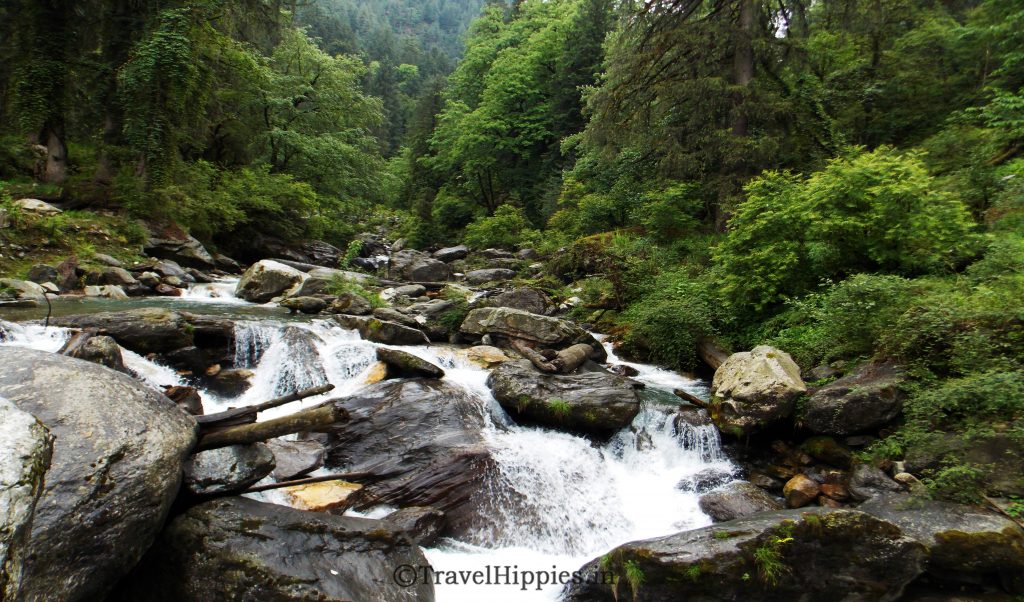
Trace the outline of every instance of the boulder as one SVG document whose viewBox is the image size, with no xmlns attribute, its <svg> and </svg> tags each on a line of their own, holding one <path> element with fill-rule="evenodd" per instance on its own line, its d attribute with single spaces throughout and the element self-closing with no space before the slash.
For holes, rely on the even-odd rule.
<svg viewBox="0 0 1024 602">
<path fill-rule="evenodd" d="M 122 262 L 111 256 L 103 253 L 92 253 L 92 260 L 97 263 L 102 265 L 121 268 L 124 267 Z"/>
<path fill-rule="evenodd" d="M 4 278 L 0 278 L 0 294 L 6 292 L 18 300 L 38 304 L 46 304 L 45 296 L 46 290 L 37 283 L 28 281 Z"/>
<path fill-rule="evenodd" d="M 292 313 L 300 312 L 304 314 L 313 315 L 318 314 L 327 309 L 328 305 L 327 301 L 321 298 L 315 297 L 303 296 L 301 297 L 294 297 L 280 301 L 280 306 L 287 309 Z"/>
<path fill-rule="evenodd" d="M 180 313 L 158 308 L 144 308 L 117 312 L 107 312 L 83 315 L 62 316 L 51 319 L 51 324 L 67 328 L 87 329 L 94 328 L 112 337 L 122 346 L 142 355 L 153 353 L 166 353 L 180 348 L 192 346 L 194 329 Z"/>
<path fill-rule="evenodd" d="M 191 494 L 201 496 L 243 491 L 270 474 L 275 469 L 275 457 L 269 447 L 263 444 L 252 444 L 248 445 L 237 445 L 199 452 L 189 458 L 184 467 L 184 486 Z"/>
<path fill-rule="evenodd" d="M 548 315 L 554 311 L 554 306 L 547 294 L 540 290 L 535 288 L 524 287 L 501 293 L 484 301 L 485 305 L 492 307 L 505 307 L 520 310 L 539 315 Z"/>
<path fill-rule="evenodd" d="M 280 492 L 288 499 L 289 505 L 295 508 L 316 512 L 336 511 L 339 515 L 346 509 L 350 496 L 362 488 L 362 485 L 341 480 L 327 481 L 297 485 L 281 489 Z"/>
<path fill-rule="evenodd" d="M 336 268 L 339 264 L 344 252 L 338 248 L 326 242 L 317 240 L 305 241 L 298 249 L 308 258 L 309 263 L 330 268 Z"/>
<path fill-rule="evenodd" d="M 300 271 L 272 260 L 261 260 L 249 268 L 243 275 L 236 287 L 235 295 L 253 303 L 266 303 L 278 297 L 286 296 L 293 291 L 298 289 L 307 276 Z"/>
<path fill-rule="evenodd" d="M 24 349 L 0 348 L 0 395 L 9 399 L 21 410 L 35 415 L 55 437 L 52 461 L 45 478 L 45 487 L 37 505 L 22 580 L 23 600 L 100 600 L 138 561 L 157 536 L 179 489 L 183 462 L 196 443 L 196 423 L 167 398 L 134 379 L 100 366 L 60 355 Z"/>
<path fill-rule="evenodd" d="M 100 270 L 99 283 L 103 285 L 128 286 L 136 284 L 137 282 L 130 272 L 120 267 L 106 266 Z"/>
<path fill-rule="evenodd" d="M 319 279 L 329 281 L 339 278 L 354 282 L 361 284 L 367 284 L 371 282 L 371 277 L 362 273 L 323 267 L 314 267 L 308 271 L 309 278 Z"/>
<path fill-rule="evenodd" d="M 105 285 L 101 286 L 86 286 L 83 291 L 85 297 L 104 298 L 123 301 L 129 299 L 129 297 L 122 287 L 113 285 Z"/>
<path fill-rule="evenodd" d="M 493 368 L 503 363 L 512 360 L 501 349 L 491 346 L 480 345 L 459 351 L 467 360 L 482 367 L 489 369 Z"/>
<path fill-rule="evenodd" d="M 991 582 L 1001 583 L 1008 592 L 1018 594 L 1024 593 L 1024 529 L 1008 518 L 983 509 L 907 495 L 881 494 L 860 506 L 858 510 L 899 526 L 905 534 L 917 540 L 928 549 L 930 558 L 928 568 L 929 576 L 938 581 L 971 584 Z"/>
<path fill-rule="evenodd" d="M 848 468 L 853 458 L 851 450 L 831 437 L 825 436 L 816 436 L 808 439 L 800 445 L 800 450 L 808 454 L 817 460 L 841 468 Z"/>
<path fill-rule="evenodd" d="M 9 213 L 6 208 L 0 207 L 0 229 L 6 229 L 11 227 L 11 218 Z"/>
<path fill-rule="evenodd" d="M 821 492 L 819 484 L 804 474 L 799 474 L 791 478 L 784 486 L 783 493 L 788 508 L 799 508 L 810 504 L 816 500 Z"/>
<path fill-rule="evenodd" d="M 359 331 L 362 338 L 366 340 L 389 345 L 416 345 L 429 343 L 428 338 L 422 331 L 392 322 L 384 321 L 374 318 L 360 317 L 342 314 L 338 314 L 333 317 L 342 327 Z"/>
<path fill-rule="evenodd" d="M 60 281 L 60 275 L 55 267 L 42 264 L 37 264 L 30 269 L 27 276 L 27 280 L 41 285 L 47 283 L 56 283 Z"/>
<path fill-rule="evenodd" d="M 433 364 L 412 354 L 399 350 L 384 348 L 376 349 L 377 359 L 384 363 L 388 366 L 388 378 L 415 378 L 420 377 L 441 379 L 445 374 L 444 370 Z"/>
<path fill-rule="evenodd" d="M 0 397 L 0 600 L 11 601 L 23 599 L 20 595 L 24 565 L 30 544 L 33 519 L 38 500 L 43 491 L 45 475 L 51 461 L 53 438 L 46 427 L 30 414 L 21 410 L 8 400 Z"/>
<path fill-rule="evenodd" d="M 199 416 L 205 413 L 201 396 L 199 392 L 195 387 L 187 386 L 166 386 L 163 393 L 181 409 L 187 413 L 194 416 Z"/>
<path fill-rule="evenodd" d="M 592 345 L 595 350 L 594 360 L 600 362 L 606 360 L 606 353 L 602 345 L 587 332 L 572 322 L 552 317 L 542 316 L 525 311 L 509 308 L 479 308 L 471 311 L 464 320 L 460 328 L 461 333 L 479 338 L 487 334 L 503 339 L 520 339 L 556 349 L 562 349 L 578 343 L 586 343 Z"/>
<path fill-rule="evenodd" d="M 321 443 L 314 441 L 273 439 L 267 443 L 275 458 L 275 467 L 272 474 L 278 480 L 290 480 L 302 477 L 323 466 L 325 454 L 325 448 Z"/>
<path fill-rule="evenodd" d="M 373 309 L 369 301 L 363 296 L 352 293 L 344 293 L 336 298 L 328 307 L 329 313 L 336 313 L 360 316 L 368 315 L 372 313 Z"/>
<path fill-rule="evenodd" d="M 570 585 L 563 600 L 570 602 L 609 601 L 633 597 L 654 602 L 681 600 L 723 601 L 740 600 L 797 600 L 822 601 L 835 599 L 891 601 L 899 599 L 906 585 L 923 573 L 927 556 L 923 545 L 902 533 L 897 526 L 861 511 L 816 509 L 808 511 L 793 510 L 762 513 L 674 535 L 624 544 L 582 568 L 581 583 Z"/>
<path fill-rule="evenodd" d="M 701 510 L 707 514 L 716 522 L 730 521 L 762 512 L 780 510 L 784 507 L 776 498 L 770 495 L 760 488 L 746 481 L 733 481 L 722 487 L 700 496 L 699 503 Z"/>
<path fill-rule="evenodd" d="M 79 263 L 77 258 L 73 256 L 60 263 L 56 268 L 59 277 L 54 282 L 62 292 L 66 292 L 74 290 L 78 288 L 80 283 L 78 273 Z"/>
<path fill-rule="evenodd" d="M 463 259 L 469 254 L 469 248 L 464 245 L 459 245 L 457 246 L 443 248 L 433 253 L 433 257 L 438 260 L 448 263 L 456 260 Z"/>
<path fill-rule="evenodd" d="M 630 425 L 640 409 L 639 389 L 644 385 L 607 372 L 588 372 L 571 375 L 555 375 L 538 372 L 529 362 L 520 360 L 502 363 L 488 376 L 487 385 L 504 409 L 517 420 L 555 428 L 601 436 L 609 436 Z"/>
<path fill-rule="evenodd" d="M 327 429 L 327 468 L 377 475 L 367 480 L 365 487 L 351 496 L 350 506 L 361 510 L 384 504 L 400 507 L 430 506 L 448 515 L 448 533 L 454 536 L 468 536 L 494 523 L 484 510 L 493 493 L 495 468 L 482 434 L 485 422 L 479 402 L 457 387 L 438 380 L 413 379 L 384 381 L 370 386 L 339 402 L 352 416 L 348 423 Z"/>
<path fill-rule="evenodd" d="M 245 393 L 251 386 L 254 374 L 251 370 L 245 369 L 227 369 L 220 371 L 210 379 L 207 383 L 208 388 L 213 392 L 219 395 L 229 397 L 237 397 Z"/>
<path fill-rule="evenodd" d="M 415 318 L 389 307 L 375 308 L 372 313 L 374 317 L 380 320 L 394 322 L 417 329 L 420 325 Z"/>
<path fill-rule="evenodd" d="M 404 250 L 394 253 L 391 257 L 391 265 L 390 274 L 394 277 L 399 277 L 407 281 L 418 282 L 444 282 L 450 277 L 450 270 L 447 264 L 431 257 L 425 253 L 413 250 Z"/>
<path fill-rule="evenodd" d="M 815 433 L 833 435 L 845 435 L 874 431 L 887 424 L 900 414 L 905 396 L 901 388 L 906 379 L 903 371 L 891 362 L 867 364 L 850 374 L 819 389 L 812 394 L 804 406 L 803 425 Z"/>
<path fill-rule="evenodd" d="M 181 265 L 203 269 L 211 269 L 217 267 L 215 259 L 198 240 L 178 229 L 167 230 L 149 238 L 143 246 L 143 250 L 147 256 L 163 259 L 171 260 Z"/>
<path fill-rule="evenodd" d="M 857 464 L 850 473 L 849 490 L 850 496 L 859 501 L 865 501 L 884 493 L 898 493 L 902 491 L 902 487 L 896 482 L 890 478 L 880 469 L 869 464 Z"/>
<path fill-rule="evenodd" d="M 130 374 L 124 364 L 120 347 L 114 339 L 108 336 L 96 336 L 93 331 L 85 331 L 73 336 L 58 353 L 98 364 L 123 373 Z"/>
<path fill-rule="evenodd" d="M 46 202 L 39 200 L 26 198 L 13 201 L 15 205 L 23 212 L 41 216 L 53 216 L 62 213 L 62 210 Z"/>
<path fill-rule="evenodd" d="M 712 417 L 719 429 L 726 433 L 737 436 L 743 436 L 790 416 L 794 411 L 796 400 L 808 390 L 800 376 L 800 369 L 787 353 L 769 346 L 758 346 L 751 351 L 732 354 L 716 371 L 712 383 L 710 409 Z"/>
<path fill-rule="evenodd" d="M 420 550 L 403 534 L 393 531 L 386 522 L 310 512 L 238 497 L 215 500 L 192 508 L 173 520 L 142 563 L 114 596 L 113 601 L 200 602 L 215 600 L 358 602 L 433 602 L 434 596 L 431 581 L 421 579 L 407 588 L 397 584 L 393 574 L 398 566 L 427 567 L 428 563 Z"/>
<path fill-rule="evenodd" d="M 510 269 L 500 268 L 491 268 L 471 271 L 466 274 L 466 279 L 469 284 L 474 285 L 481 285 L 490 282 L 506 281 L 515 278 L 516 272 Z"/>
<path fill-rule="evenodd" d="M 733 471 L 716 468 L 705 468 L 692 475 L 683 478 L 677 483 L 676 488 L 682 491 L 704 494 L 724 486 L 732 482 L 735 478 Z"/>
<path fill-rule="evenodd" d="M 394 289 L 394 291 L 396 296 L 406 296 L 412 298 L 416 298 L 426 295 L 427 289 L 422 285 L 414 284 L 412 285 L 401 286 Z"/>
<path fill-rule="evenodd" d="M 234 259 L 225 255 L 217 253 L 212 253 L 211 255 L 214 261 L 215 268 L 230 274 L 238 274 L 242 273 L 242 266 Z"/>
<path fill-rule="evenodd" d="M 429 546 L 435 542 L 445 527 L 445 518 L 444 513 L 430 507 L 408 507 L 394 512 L 386 516 L 383 520 L 397 532 L 403 533 L 418 545 L 423 546 Z"/>
<path fill-rule="evenodd" d="M 181 280 L 181 283 L 191 282 L 192 278 L 179 264 L 172 260 L 161 260 L 152 263 L 148 269 L 158 274 L 165 282 L 170 278 L 177 278 Z"/>
</svg>

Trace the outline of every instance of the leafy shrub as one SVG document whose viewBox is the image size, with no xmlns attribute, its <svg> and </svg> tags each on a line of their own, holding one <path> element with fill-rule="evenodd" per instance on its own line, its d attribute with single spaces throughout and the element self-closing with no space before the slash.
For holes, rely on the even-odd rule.
<svg viewBox="0 0 1024 602">
<path fill-rule="evenodd" d="M 495 212 L 493 216 L 482 218 L 472 223 L 467 226 L 464 241 L 469 246 L 479 249 L 493 247 L 513 249 L 523 246 L 529 246 L 540 239 L 540 233 L 532 228 L 522 209 L 509 205 L 502 205 Z"/>
<path fill-rule="evenodd" d="M 377 308 L 388 307 L 388 303 L 382 299 L 379 293 L 367 289 L 357 282 L 340 275 L 334 277 L 328 285 L 328 292 L 333 295 L 339 296 L 347 294 L 354 294 L 367 300 L 370 304 L 372 308 Z"/>
<path fill-rule="evenodd" d="M 462 230 L 471 223 L 477 216 L 477 208 L 472 202 L 447 193 L 442 190 L 434 200 L 431 210 L 434 222 L 452 231 Z"/>
</svg>

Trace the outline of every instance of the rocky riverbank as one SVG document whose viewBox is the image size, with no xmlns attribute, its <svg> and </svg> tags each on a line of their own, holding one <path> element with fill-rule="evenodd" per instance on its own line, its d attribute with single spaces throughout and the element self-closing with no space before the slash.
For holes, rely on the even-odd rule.
<svg viewBox="0 0 1024 602">
<path fill-rule="evenodd" d="M 724 434 L 753 441 L 758 453 L 736 451 L 748 460 L 741 472 L 709 469 L 675 484 L 676 489 L 702 495 L 699 506 L 716 524 L 619 546 L 580 568 L 587 575 L 605 575 L 565 589 L 568 600 L 785 599 L 897 599 L 915 588 L 954 591 L 1024 593 L 1024 529 L 995 511 L 930 501 L 907 466 L 867 464 L 854 452 L 899 415 L 901 368 L 871 363 L 819 387 L 807 386 L 804 373 L 783 350 L 763 347 L 725 357 L 713 376 L 710 400 L 681 391 L 677 403 L 643 401 L 644 384 L 630 377 L 628 365 L 609 370 L 606 347 L 558 310 L 568 303 L 520 280 L 539 268 L 532 253 L 453 248 L 434 251 L 390 250 L 368 235 L 359 264 L 376 275 L 340 269 L 337 255 L 321 245 L 254 263 L 239 277 L 237 297 L 325 320 L 378 345 L 355 392 L 318 402 L 336 421 L 301 430 L 298 439 L 211 446 L 210 437 L 239 425 L 205 414 L 200 390 L 236 397 L 253 386 L 253 372 L 240 362 L 237 325 L 230 319 L 161 307 L 55 317 L 51 324 L 76 333 L 57 354 L 0 346 L 0 410 L 4 448 L 0 497 L 0 591 L 6 600 L 200 600 L 215 599 L 432 600 L 435 588 L 427 581 L 405 589 L 392 578 L 395 566 L 428 564 L 421 549 L 439 536 L 485 540 L 497 536 L 488 515 L 510 500 L 494 499 L 497 458 L 482 431 L 493 420 L 468 393 L 444 378 L 449 367 L 392 347 L 442 344 L 488 372 L 487 385 L 508 420 L 584 436 L 597 446 L 632 428 L 645 403 L 678 433 L 715 424 Z M 37 270 L 45 290 L 91 286 L 124 287 L 148 295 L 218 276 L 217 258 L 186 240 L 147 246 L 157 258 L 123 270 L 138 284 L 113 284 L 85 268 Z M 172 367 L 189 384 L 157 391 L 132 375 L 122 349 Z M 295 326 L 281 334 L 294 358 L 317 356 L 316 333 Z M 269 477 L 283 483 L 288 508 L 240 496 Z M 342 516 L 347 510 L 370 510 L 384 505 L 399 509 L 380 520 Z M 344 471 L 348 478 L 309 479 L 317 471 Z M 649 435 L 639 431 L 632 440 L 641 448 Z"/>
</svg>

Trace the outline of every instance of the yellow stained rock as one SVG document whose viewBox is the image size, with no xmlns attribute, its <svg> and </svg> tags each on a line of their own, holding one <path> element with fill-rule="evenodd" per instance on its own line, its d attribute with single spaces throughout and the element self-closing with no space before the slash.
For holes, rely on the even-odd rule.
<svg viewBox="0 0 1024 602">
<path fill-rule="evenodd" d="M 485 368 L 492 368 L 504 362 L 510 361 L 510 358 L 500 349 L 496 347 L 481 345 L 460 351 L 468 360 Z"/>
<path fill-rule="evenodd" d="M 387 365 L 382 362 L 375 362 L 369 369 L 365 380 L 365 384 L 374 384 L 385 379 L 387 374 Z"/>
<path fill-rule="evenodd" d="M 324 511 L 346 507 L 347 498 L 353 493 L 361 489 L 362 485 L 339 480 L 295 486 L 282 489 L 291 504 L 297 509 L 312 511 Z"/>
</svg>

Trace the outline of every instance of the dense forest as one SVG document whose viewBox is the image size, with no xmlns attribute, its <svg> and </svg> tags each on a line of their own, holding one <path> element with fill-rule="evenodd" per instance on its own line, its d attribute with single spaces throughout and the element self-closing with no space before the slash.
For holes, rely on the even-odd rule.
<svg viewBox="0 0 1024 602">
<path fill-rule="evenodd" d="M 547 264 L 530 282 L 564 298 L 580 297 L 577 318 L 617 337 L 626 352 L 676 368 L 696 369 L 702 341 L 738 350 L 765 343 L 787 350 L 802 367 L 848 367 L 868 358 L 896 360 L 911 373 L 901 424 L 867 450 L 875 459 L 912 459 L 933 493 L 970 501 L 1004 480 L 1024 451 L 1024 5 L 1015 0 L 662 0 L 515 0 L 376 0 L 9 0 L 0 4 L 0 182 L 6 197 L 62 198 L 87 211 L 180 226 L 216 250 L 240 255 L 261 240 L 323 239 L 344 249 L 360 231 L 379 231 L 424 251 L 461 242 L 475 248 L 537 249 Z"/>
</svg>

